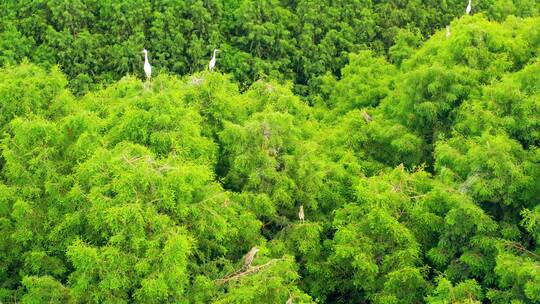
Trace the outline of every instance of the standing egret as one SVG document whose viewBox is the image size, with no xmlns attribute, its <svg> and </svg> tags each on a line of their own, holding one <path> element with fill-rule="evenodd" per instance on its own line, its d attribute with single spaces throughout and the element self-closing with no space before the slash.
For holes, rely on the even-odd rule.
<svg viewBox="0 0 540 304">
<path fill-rule="evenodd" d="M 211 59 L 208 66 L 208 67 L 211 72 L 214 68 L 216 63 L 216 54 L 219 50 L 218 49 L 214 49 L 212 58 Z"/>
<path fill-rule="evenodd" d="M 152 69 L 148 59 L 148 51 L 145 49 L 143 49 L 142 53 L 144 53 L 145 59 L 144 66 L 144 70 L 146 77 L 146 81 L 143 88 L 148 89 L 148 81 L 150 80 L 151 76 L 151 71 Z"/>
<path fill-rule="evenodd" d="M 305 218 L 303 206 L 302 204 L 299 208 L 299 212 L 298 215 L 300 220 L 303 225 L 304 222 L 304 218 Z"/>
<path fill-rule="evenodd" d="M 450 37 L 451 33 L 450 29 L 450 25 L 447 25 L 446 28 L 446 39 L 448 39 Z"/>
<path fill-rule="evenodd" d="M 149 65 L 148 54 L 147 56 L 148 52 L 146 49 L 143 49 L 144 57 L 145 55 L 144 70 L 147 79 L 150 79 L 151 75 L 151 71 L 152 69 L 150 63 Z"/>
<path fill-rule="evenodd" d="M 247 254 L 245 257 L 244 262 L 243 268 L 246 269 L 248 269 L 253 261 L 256 254 L 259 250 L 257 247 L 253 247 Z"/>
<path fill-rule="evenodd" d="M 468 4 L 466 8 L 466 14 L 469 15 L 472 9 L 472 0 L 469 0 Z"/>
<path fill-rule="evenodd" d="M 292 297 L 289 297 L 286 303 L 287 304 L 293 304 L 293 302 Z"/>
</svg>

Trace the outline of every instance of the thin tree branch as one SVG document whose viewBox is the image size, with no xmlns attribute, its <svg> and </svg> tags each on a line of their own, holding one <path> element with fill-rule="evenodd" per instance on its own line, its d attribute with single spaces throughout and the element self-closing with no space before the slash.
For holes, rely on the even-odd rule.
<svg viewBox="0 0 540 304">
<path fill-rule="evenodd" d="M 228 282 L 229 281 L 233 280 L 237 280 L 244 276 L 252 274 L 257 272 L 260 270 L 269 266 L 275 262 L 279 260 L 277 259 L 273 259 L 267 262 L 267 263 L 256 266 L 251 266 L 246 270 L 242 272 L 236 272 L 232 274 L 221 279 L 215 281 L 219 284 L 223 284 Z"/>
</svg>

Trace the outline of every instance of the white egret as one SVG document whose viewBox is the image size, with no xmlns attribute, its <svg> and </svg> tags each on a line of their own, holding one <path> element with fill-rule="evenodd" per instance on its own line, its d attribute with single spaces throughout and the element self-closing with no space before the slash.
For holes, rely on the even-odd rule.
<svg viewBox="0 0 540 304">
<path fill-rule="evenodd" d="M 293 304 L 293 302 L 292 297 L 289 297 L 286 303 L 287 304 Z"/>
<path fill-rule="evenodd" d="M 451 33 L 450 29 L 450 25 L 447 25 L 446 28 L 446 39 L 448 39 L 450 37 Z"/>
<path fill-rule="evenodd" d="M 150 63 L 149 65 L 148 54 L 147 56 L 148 52 L 146 49 L 143 49 L 144 57 L 145 55 L 144 69 L 145 75 L 146 73 L 147 80 L 150 79 L 151 75 L 151 71 L 152 69 Z"/>
<path fill-rule="evenodd" d="M 472 8 L 472 0 L 469 0 L 468 4 L 466 8 L 466 13 L 468 16 L 471 12 Z"/>
<path fill-rule="evenodd" d="M 218 49 L 214 49 L 212 58 L 211 59 L 208 66 L 208 67 L 211 72 L 214 68 L 216 63 L 216 53 L 220 51 Z"/>
<path fill-rule="evenodd" d="M 303 225 L 304 222 L 304 218 L 305 218 L 303 206 L 302 204 L 299 208 L 299 212 L 298 215 L 300 220 Z"/>
<path fill-rule="evenodd" d="M 253 247 L 247 254 L 245 257 L 244 262 L 243 268 L 246 269 L 250 267 L 253 261 L 256 254 L 259 250 L 257 247 Z"/>
</svg>

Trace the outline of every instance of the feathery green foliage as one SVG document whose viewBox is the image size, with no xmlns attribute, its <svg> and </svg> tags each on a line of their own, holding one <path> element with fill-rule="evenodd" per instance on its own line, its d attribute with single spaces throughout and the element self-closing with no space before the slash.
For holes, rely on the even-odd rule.
<svg viewBox="0 0 540 304">
<path fill-rule="evenodd" d="M 217 1 L 6 1 L 0 4 L 0 152 L 0 303 L 289 303 L 540 303 L 540 20 L 537 1 L 473 0 L 474 16 L 463 16 L 463 1 Z M 136 77 L 142 69 L 140 50 L 148 47 L 156 74 L 144 83 Z M 219 47 L 218 71 L 204 72 L 211 49 Z M 444 25 L 451 24 L 451 36 L 445 37 Z"/>
</svg>

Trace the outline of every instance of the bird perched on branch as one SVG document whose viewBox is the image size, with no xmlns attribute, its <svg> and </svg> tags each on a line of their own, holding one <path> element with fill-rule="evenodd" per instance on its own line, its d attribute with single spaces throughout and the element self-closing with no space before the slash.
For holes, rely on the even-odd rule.
<svg viewBox="0 0 540 304">
<path fill-rule="evenodd" d="M 216 63 L 216 53 L 220 51 L 218 49 L 214 49 L 212 58 L 211 59 L 209 63 L 209 66 L 208 67 L 211 72 L 214 68 Z"/>
<path fill-rule="evenodd" d="M 268 141 L 271 134 L 268 125 L 265 124 L 263 127 L 263 136 L 266 142 L 267 141 Z"/>
<path fill-rule="evenodd" d="M 372 117 L 365 111 L 362 111 L 362 114 L 361 114 L 363 118 L 366 122 L 366 123 L 370 123 L 368 122 L 372 121 Z"/>
<path fill-rule="evenodd" d="M 255 247 L 253 247 L 247 254 L 245 257 L 244 262 L 243 268 L 246 269 L 250 267 L 253 261 L 256 254 L 259 250 L 259 248 Z"/>
<path fill-rule="evenodd" d="M 448 39 L 450 37 L 451 33 L 450 29 L 450 25 L 447 25 L 446 28 L 446 39 Z"/>
<path fill-rule="evenodd" d="M 466 13 L 468 16 L 471 12 L 472 8 L 472 0 L 469 0 L 468 4 L 466 8 Z"/>
<path fill-rule="evenodd" d="M 144 66 L 144 70 L 147 80 L 149 80 L 151 76 L 151 73 L 152 69 L 150 63 L 149 65 L 148 55 L 148 51 L 145 49 L 143 49 L 143 51 L 145 58 Z"/>
<path fill-rule="evenodd" d="M 303 225 L 304 222 L 304 217 L 305 219 L 303 206 L 302 204 L 299 208 L 299 212 L 298 215 L 300 220 Z"/>
<path fill-rule="evenodd" d="M 292 297 L 289 297 L 286 303 L 287 304 L 293 304 Z"/>
<path fill-rule="evenodd" d="M 146 81 L 144 85 L 145 90 L 148 90 L 149 86 L 149 80 L 150 82 L 152 68 L 150 64 L 149 65 L 148 55 L 148 51 L 145 49 L 143 49 L 142 53 L 144 53 L 145 59 L 144 66 L 144 70 L 146 77 Z"/>
</svg>

